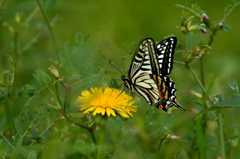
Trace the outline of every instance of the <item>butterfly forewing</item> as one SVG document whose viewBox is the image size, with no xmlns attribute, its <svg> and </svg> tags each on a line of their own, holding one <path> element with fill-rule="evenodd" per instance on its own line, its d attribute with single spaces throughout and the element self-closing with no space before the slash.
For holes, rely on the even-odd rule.
<svg viewBox="0 0 240 159">
<path fill-rule="evenodd" d="M 152 39 L 148 38 L 144 40 L 139 44 L 139 48 L 135 54 L 131 63 L 131 65 L 129 71 L 129 77 L 133 77 L 139 70 L 148 74 L 151 74 L 152 72 L 151 64 L 150 59 L 148 44 L 152 42 Z"/>
<path fill-rule="evenodd" d="M 148 46 L 153 46 L 154 42 L 151 38 L 147 38 L 140 43 L 138 51 L 135 54 L 132 61 L 128 74 L 134 89 L 142 96 L 143 96 L 148 103 L 153 104 L 151 103 L 156 103 L 159 99 L 159 95 L 157 86 L 155 82 L 150 76 L 152 73 L 152 69 L 150 55 L 151 48 Z"/>
<path fill-rule="evenodd" d="M 158 65 L 160 72 L 161 75 L 165 76 L 170 74 L 173 66 L 173 63 L 174 53 L 177 41 L 176 37 L 170 37 L 168 38 L 163 40 L 156 45 L 156 55 L 158 63 Z"/>
</svg>

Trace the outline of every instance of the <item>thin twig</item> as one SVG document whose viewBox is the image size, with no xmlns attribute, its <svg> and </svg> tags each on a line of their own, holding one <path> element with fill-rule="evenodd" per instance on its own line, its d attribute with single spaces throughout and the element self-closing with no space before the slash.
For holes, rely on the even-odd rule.
<svg viewBox="0 0 240 159">
<path fill-rule="evenodd" d="M 56 55 L 57 57 L 59 62 L 60 62 L 60 58 L 58 52 L 56 39 L 52 28 L 49 20 L 47 14 L 46 14 L 40 1 L 41 0 L 36 0 L 38 7 L 42 15 L 47 26 L 48 30 L 50 34 L 50 36 L 52 40 L 54 49 L 55 49 Z"/>
<path fill-rule="evenodd" d="M 16 147 L 4 136 L 1 132 L 0 135 L 5 142 L 13 149 Z"/>
<path fill-rule="evenodd" d="M 208 43 L 208 46 L 211 46 L 217 33 L 220 29 L 218 25 L 217 25 L 211 30 Z"/>
<path fill-rule="evenodd" d="M 158 150 L 161 151 L 162 146 L 164 142 L 164 140 L 165 142 L 168 136 L 166 133 L 160 140 L 158 147 Z"/>
<path fill-rule="evenodd" d="M 37 12 L 39 7 L 35 7 L 31 13 L 32 14 L 29 14 L 26 18 L 24 22 L 25 25 L 28 25 L 29 23 L 33 18 Z"/>
<path fill-rule="evenodd" d="M 182 61 L 175 60 L 175 63 L 178 64 L 185 65 L 185 63 L 186 62 Z"/>
<path fill-rule="evenodd" d="M 44 133 L 45 135 L 47 131 L 48 132 L 51 128 L 53 128 L 57 122 L 58 121 L 62 119 L 64 119 L 60 117 L 60 118 L 55 119 L 48 127 L 41 132 L 39 136 L 42 137 L 43 137 Z"/>
<path fill-rule="evenodd" d="M 85 129 L 90 135 L 93 142 L 94 143 L 96 144 L 97 143 L 96 140 L 95 133 L 94 135 L 95 127 L 93 126 L 89 127 L 74 121 L 67 113 L 66 109 L 69 104 L 68 100 L 70 93 L 70 88 L 67 88 L 63 81 L 59 81 L 61 86 L 64 88 L 64 94 L 65 92 L 63 103 L 61 100 L 60 93 L 59 95 L 59 90 L 57 89 L 55 89 L 58 103 L 62 106 L 62 112 L 61 112 L 63 116 L 69 123 L 73 124 L 78 127 Z M 55 88 L 58 88 L 57 84 L 59 83 L 56 83 L 55 86 Z"/>
<path fill-rule="evenodd" d="M 237 106 L 229 106 L 223 105 L 225 106 L 219 106 L 216 105 L 212 106 L 208 109 L 211 111 L 212 110 L 225 109 L 240 109 L 240 104 L 237 108 Z"/>
<path fill-rule="evenodd" d="M 52 29 L 50 22 L 47 15 L 44 10 L 42 5 L 41 4 L 40 0 L 36 0 L 37 4 L 42 15 L 44 19 L 48 29 L 51 37 L 54 43 L 57 44 L 54 42 L 56 42 L 53 30 Z"/>
<path fill-rule="evenodd" d="M 81 124 L 77 122 L 76 122 L 69 117 L 66 113 L 61 114 L 63 115 L 66 120 L 70 123 L 75 125 L 76 126 L 84 129 L 87 130 L 90 135 L 93 142 L 94 143 L 96 144 L 96 138 L 94 133 L 94 129 L 96 128 L 92 127 L 89 127 Z"/>
<path fill-rule="evenodd" d="M 240 1 L 235 1 L 237 2 L 233 4 L 230 8 L 231 9 L 229 9 L 225 12 L 223 17 L 221 21 L 222 22 L 226 21 L 226 19 L 229 15 L 230 17 L 230 13 L 231 15 L 233 11 L 239 6 L 240 6 Z"/>
<path fill-rule="evenodd" d="M 206 89 L 205 79 L 204 66 L 204 56 L 205 55 L 201 56 L 200 61 L 200 76 L 201 82 L 204 88 Z M 206 91 L 203 92 L 206 93 Z"/>
<path fill-rule="evenodd" d="M 14 87 L 16 79 L 17 67 L 17 63 L 19 52 L 19 45 L 18 47 L 19 43 L 19 35 L 17 31 L 15 31 L 14 34 L 14 48 L 13 63 L 13 80 L 12 87 Z"/>
<path fill-rule="evenodd" d="M 191 13 L 197 17 L 201 17 L 202 16 L 195 11 L 189 7 L 185 6 L 181 4 L 176 4 L 176 7 L 180 8 L 187 11 Z"/>
<path fill-rule="evenodd" d="M 215 25 L 214 28 L 211 29 L 211 33 L 209 39 L 208 45 L 211 46 L 217 33 L 221 28 L 220 28 L 219 24 L 222 24 L 223 25 L 226 20 L 229 15 L 230 17 L 230 13 L 231 15 L 233 11 L 239 6 L 240 6 L 240 1 L 239 1 L 235 3 L 229 8 L 231 9 L 229 9 L 225 12 L 223 17 L 218 24 Z"/>
<path fill-rule="evenodd" d="M 13 102 L 11 98 L 13 97 L 15 93 L 14 94 L 15 88 L 14 90 L 16 80 L 17 64 L 18 55 L 19 50 L 18 43 L 19 43 L 18 32 L 16 31 L 14 31 L 13 38 L 13 52 L 11 64 L 12 65 L 11 70 L 11 74 L 10 74 L 7 76 L 12 76 L 8 78 L 7 85 L 7 95 L 6 99 L 7 99 L 5 104 L 4 105 L 6 113 L 6 119 L 8 123 L 10 130 L 12 134 L 11 135 L 16 132 L 16 128 L 14 122 L 14 121 L 11 115 L 12 115 L 13 110 L 12 106 L 12 102 Z"/>
<path fill-rule="evenodd" d="M 186 64 L 187 69 L 190 71 L 194 78 L 197 82 L 203 92 L 206 93 L 207 92 L 204 86 L 201 81 L 198 77 L 196 73 L 193 71 L 192 67 L 188 64 Z"/>
</svg>

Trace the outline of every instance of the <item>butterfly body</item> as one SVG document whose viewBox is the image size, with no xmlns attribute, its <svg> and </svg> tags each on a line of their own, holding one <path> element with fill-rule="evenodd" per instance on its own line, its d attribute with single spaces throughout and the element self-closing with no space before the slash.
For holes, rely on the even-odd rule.
<svg viewBox="0 0 240 159">
<path fill-rule="evenodd" d="M 128 73 L 128 77 L 123 77 L 122 79 L 126 87 L 133 91 L 134 90 L 139 94 L 144 97 L 147 102 L 152 105 L 156 105 L 159 108 L 165 111 L 170 107 L 174 105 L 180 107 L 176 102 L 176 98 L 175 93 L 176 91 L 174 82 L 170 79 L 169 75 L 170 75 L 172 68 L 173 62 L 174 48 L 175 50 L 177 40 L 176 37 L 170 37 L 163 40 L 156 44 L 152 38 L 147 38 L 140 42 L 139 47 L 132 60 Z"/>
</svg>

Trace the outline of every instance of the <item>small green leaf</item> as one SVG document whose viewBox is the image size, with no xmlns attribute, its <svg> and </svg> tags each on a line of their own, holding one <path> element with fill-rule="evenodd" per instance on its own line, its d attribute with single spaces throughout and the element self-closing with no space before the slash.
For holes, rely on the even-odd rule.
<svg viewBox="0 0 240 159">
<path fill-rule="evenodd" d="M 221 100 L 214 105 L 214 107 L 223 108 L 240 108 L 240 95 L 237 95 L 224 99 Z"/>
<path fill-rule="evenodd" d="M 228 25 L 226 24 L 224 24 L 222 29 L 223 29 L 224 32 L 229 32 L 231 29 L 232 28 Z"/>
<path fill-rule="evenodd" d="M 37 153 L 34 151 L 30 151 L 28 154 L 27 159 L 37 159 Z"/>
</svg>

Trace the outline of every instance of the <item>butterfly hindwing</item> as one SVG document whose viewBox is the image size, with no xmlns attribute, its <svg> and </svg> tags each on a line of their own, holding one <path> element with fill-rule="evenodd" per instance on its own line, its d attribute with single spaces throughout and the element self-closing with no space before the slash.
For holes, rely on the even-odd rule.
<svg viewBox="0 0 240 159">
<path fill-rule="evenodd" d="M 160 72 L 161 75 L 165 76 L 170 74 L 173 66 L 173 63 L 174 53 L 177 41 L 177 38 L 173 36 L 174 37 L 170 37 L 159 42 L 156 46 L 156 55 L 158 63 L 158 65 Z"/>
<path fill-rule="evenodd" d="M 167 99 L 173 101 L 174 101 L 176 97 L 175 93 L 176 91 L 175 87 L 175 83 L 167 76 L 159 76 L 159 77 L 161 81 L 159 84 L 160 95 L 161 99 Z"/>
</svg>

